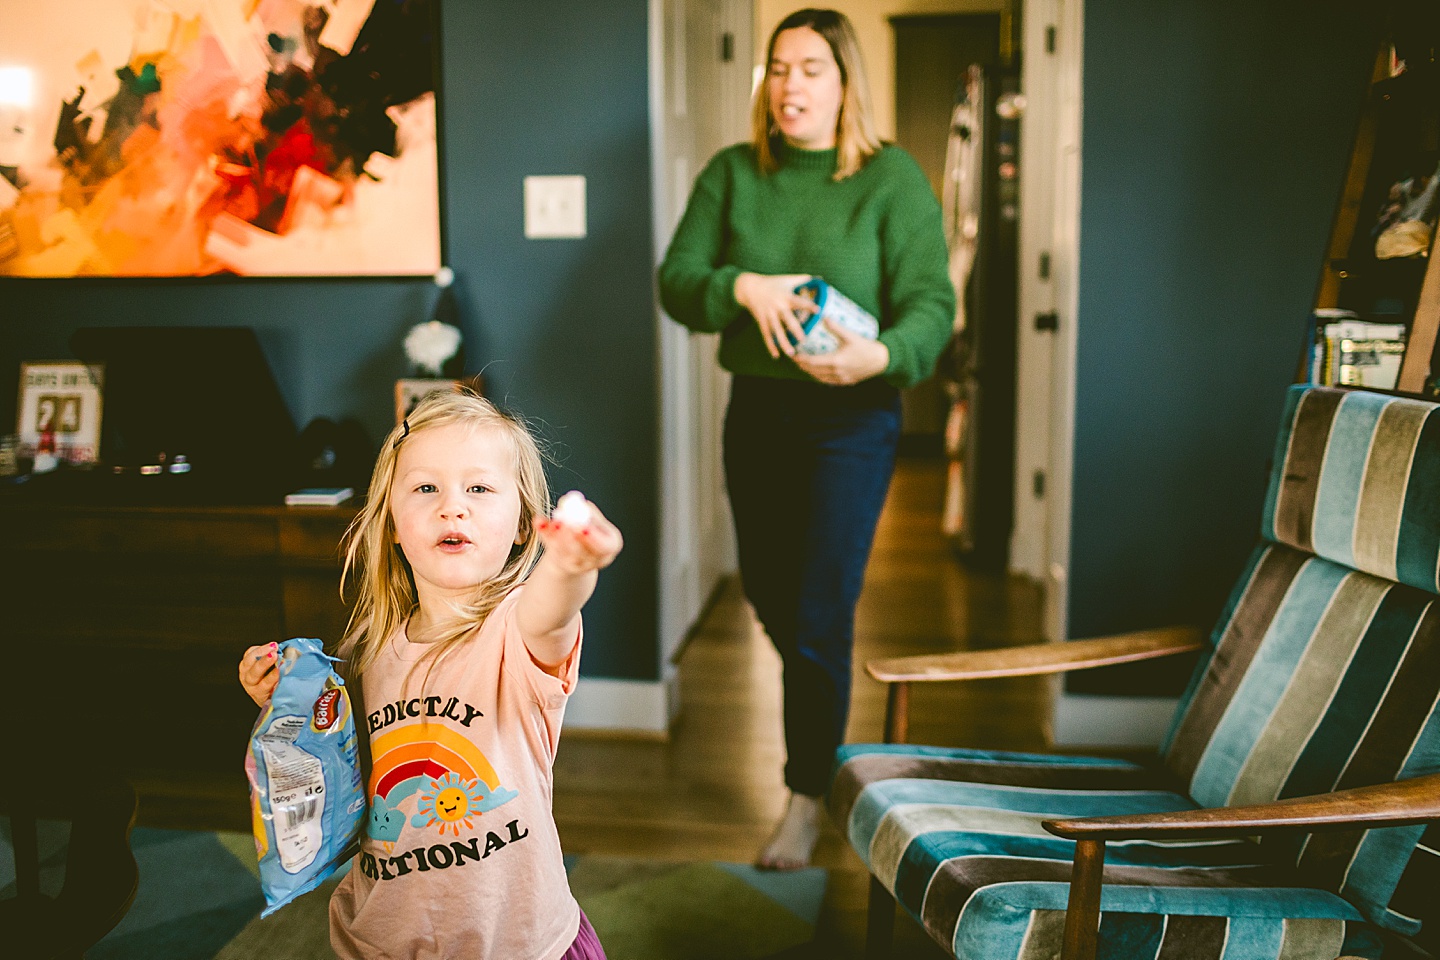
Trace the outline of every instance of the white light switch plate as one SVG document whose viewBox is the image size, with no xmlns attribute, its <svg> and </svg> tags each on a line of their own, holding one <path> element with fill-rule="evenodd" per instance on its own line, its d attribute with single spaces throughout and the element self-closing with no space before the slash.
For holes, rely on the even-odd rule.
<svg viewBox="0 0 1440 960">
<path fill-rule="evenodd" d="M 586 199 L 585 176 L 528 176 L 524 178 L 525 237 L 530 239 L 543 238 L 582 238 L 586 236 Z"/>
</svg>

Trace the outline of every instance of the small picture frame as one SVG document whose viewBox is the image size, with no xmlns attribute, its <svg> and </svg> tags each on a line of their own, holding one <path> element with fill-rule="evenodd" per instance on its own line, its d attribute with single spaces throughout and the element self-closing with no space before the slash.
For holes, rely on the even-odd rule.
<svg viewBox="0 0 1440 960">
<path fill-rule="evenodd" d="M 452 389 L 459 383 L 479 390 L 479 377 L 463 381 L 444 378 L 408 378 L 398 379 L 395 384 L 395 422 L 398 424 L 404 420 L 419 402 L 423 398 L 432 392 Z"/>
<path fill-rule="evenodd" d="M 99 457 L 103 386 L 103 365 L 69 361 L 22 362 L 20 367 L 17 427 L 20 457 L 34 459 L 38 454 L 52 456 L 61 461 L 76 464 L 97 462 Z"/>
</svg>

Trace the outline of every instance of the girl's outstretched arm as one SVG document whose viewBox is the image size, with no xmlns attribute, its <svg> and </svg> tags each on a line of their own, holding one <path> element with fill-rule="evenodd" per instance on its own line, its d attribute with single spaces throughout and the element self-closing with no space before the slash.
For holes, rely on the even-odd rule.
<svg viewBox="0 0 1440 960">
<path fill-rule="evenodd" d="M 542 668 L 557 674 L 573 651 L 578 638 L 578 620 L 581 608 L 593 593 L 599 570 L 609 565 L 623 548 L 623 538 L 619 530 L 591 503 L 587 501 L 588 519 L 582 524 L 537 517 L 536 528 L 546 550 L 528 579 L 517 605 L 517 622 L 529 653 Z"/>
</svg>

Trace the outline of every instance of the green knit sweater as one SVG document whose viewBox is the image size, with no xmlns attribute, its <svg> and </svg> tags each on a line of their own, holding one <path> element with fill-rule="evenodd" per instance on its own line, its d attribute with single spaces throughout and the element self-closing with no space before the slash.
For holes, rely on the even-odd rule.
<svg viewBox="0 0 1440 960">
<path fill-rule="evenodd" d="M 899 388 L 927 379 L 951 335 L 956 307 L 939 205 L 923 172 L 909 155 L 896 146 L 884 146 L 857 174 L 836 182 L 836 150 L 810 151 L 781 146 L 777 154 L 781 168 L 766 177 L 759 174 L 751 145 L 739 144 L 720 151 L 702 171 L 659 271 L 660 302 L 673 318 L 697 332 L 721 332 L 720 363 L 734 373 L 809 380 L 790 358 L 770 358 L 754 319 L 734 299 L 734 281 L 741 272 L 818 275 L 876 317 L 891 358 L 883 378 Z"/>
</svg>

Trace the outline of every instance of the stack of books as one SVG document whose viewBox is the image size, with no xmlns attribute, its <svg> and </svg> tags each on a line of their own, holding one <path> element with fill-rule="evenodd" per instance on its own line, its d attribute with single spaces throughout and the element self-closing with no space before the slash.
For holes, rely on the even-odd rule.
<svg viewBox="0 0 1440 960">
<path fill-rule="evenodd" d="M 1390 390 L 1395 388 L 1406 344 L 1406 328 L 1403 323 L 1366 321 L 1352 311 L 1336 309 L 1319 309 L 1314 314 L 1314 334 L 1310 352 L 1310 381 L 1315 384 L 1355 386 Z"/>
<path fill-rule="evenodd" d="M 354 493 L 352 487 L 321 487 L 317 488 L 306 488 L 295 491 L 286 495 L 285 502 L 287 506 L 336 506 L 350 499 Z"/>
</svg>

